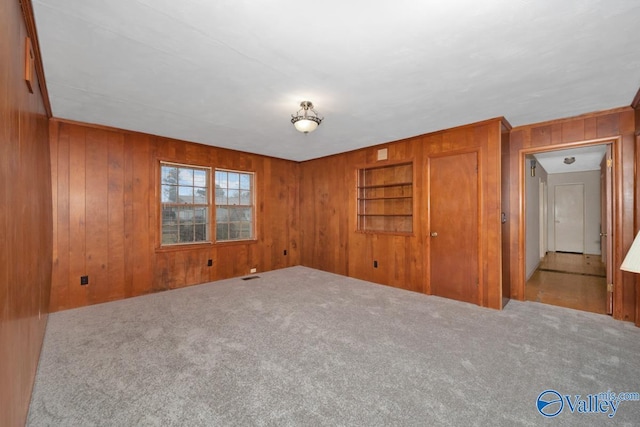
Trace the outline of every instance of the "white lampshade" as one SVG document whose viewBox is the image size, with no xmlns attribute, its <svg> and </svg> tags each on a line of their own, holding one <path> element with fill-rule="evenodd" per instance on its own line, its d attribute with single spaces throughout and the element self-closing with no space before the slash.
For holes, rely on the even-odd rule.
<svg viewBox="0 0 640 427">
<path fill-rule="evenodd" d="M 312 120 L 308 119 L 302 119 L 295 122 L 294 125 L 297 130 L 304 133 L 308 133 L 313 131 L 318 127 L 318 123 Z"/>
<path fill-rule="evenodd" d="M 301 109 L 297 113 L 291 117 L 291 121 L 296 129 L 301 132 L 306 134 L 315 130 L 323 120 L 323 117 L 320 117 L 314 109 L 313 104 L 309 101 L 304 101 L 300 103 Z"/>
<path fill-rule="evenodd" d="M 631 272 L 640 273 L 640 232 L 639 232 L 633 242 L 620 268 L 622 270 Z"/>
</svg>

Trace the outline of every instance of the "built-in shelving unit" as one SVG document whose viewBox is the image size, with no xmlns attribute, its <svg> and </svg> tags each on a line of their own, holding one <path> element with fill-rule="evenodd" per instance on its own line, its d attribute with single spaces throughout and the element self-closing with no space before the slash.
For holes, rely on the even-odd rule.
<svg viewBox="0 0 640 427">
<path fill-rule="evenodd" d="M 357 201 L 358 231 L 369 232 L 380 232 L 406 234 L 413 232 L 413 162 L 363 168 L 358 170 Z"/>
</svg>

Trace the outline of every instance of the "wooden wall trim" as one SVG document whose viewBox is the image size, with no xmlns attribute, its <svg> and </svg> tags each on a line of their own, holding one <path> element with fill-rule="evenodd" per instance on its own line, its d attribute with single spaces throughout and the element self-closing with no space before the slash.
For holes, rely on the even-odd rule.
<svg viewBox="0 0 640 427">
<path fill-rule="evenodd" d="M 528 124 L 516 126 L 512 128 L 513 132 L 521 131 L 539 127 L 565 123 L 574 121 L 600 117 L 607 115 L 623 113 L 631 111 L 633 110 L 630 106 L 627 106 L 594 112 L 591 112 L 580 115 L 556 119 Z"/>
<path fill-rule="evenodd" d="M 31 38 L 32 46 L 35 58 L 35 68 L 42 97 L 47 117 L 52 118 L 52 110 L 46 82 L 39 41 L 33 10 L 32 1 L 30 0 L 20 0 L 21 5 L 28 36 Z"/>
</svg>

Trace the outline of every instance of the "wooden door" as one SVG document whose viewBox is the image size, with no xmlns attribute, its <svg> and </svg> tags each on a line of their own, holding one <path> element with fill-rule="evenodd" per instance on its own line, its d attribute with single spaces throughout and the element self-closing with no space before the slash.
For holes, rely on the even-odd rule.
<svg viewBox="0 0 640 427">
<path fill-rule="evenodd" d="M 479 198 L 478 177 L 478 152 L 429 157 L 429 230 L 430 234 L 429 257 L 429 281 L 432 294 L 444 297 L 478 304 L 479 263 L 478 230 L 478 202 Z"/>
<path fill-rule="evenodd" d="M 584 253 L 584 184 L 567 184 L 555 186 L 554 194 L 555 248 L 556 252 L 561 252 Z"/>
<path fill-rule="evenodd" d="M 600 197 L 601 199 L 601 218 L 600 225 L 601 251 L 602 261 L 605 265 L 607 289 L 607 314 L 613 314 L 613 270 L 612 255 L 613 251 L 612 238 L 613 234 L 612 229 L 612 206 L 612 169 L 611 144 L 608 144 L 606 154 L 601 164 L 601 173 L 600 177 L 601 191 Z"/>
</svg>

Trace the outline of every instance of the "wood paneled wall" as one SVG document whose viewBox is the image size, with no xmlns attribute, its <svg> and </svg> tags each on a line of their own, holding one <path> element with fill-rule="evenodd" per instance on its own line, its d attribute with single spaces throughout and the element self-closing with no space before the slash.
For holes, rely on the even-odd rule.
<svg viewBox="0 0 640 427">
<path fill-rule="evenodd" d="M 511 170 L 517 172 L 512 174 L 510 193 L 511 243 L 510 253 L 511 283 L 511 297 L 517 299 L 524 299 L 524 249 L 523 224 L 520 209 L 520 202 L 524 190 L 518 175 L 522 152 L 534 149 L 550 149 L 566 147 L 573 143 L 611 138 L 618 140 L 618 152 L 614 152 L 614 175 L 617 187 L 614 197 L 615 201 L 614 258 L 615 281 L 617 285 L 614 291 L 614 318 L 627 321 L 636 321 L 636 302 L 635 277 L 630 273 L 623 273 L 618 269 L 634 237 L 634 220 L 636 199 L 634 195 L 635 161 L 636 151 L 634 110 L 629 107 L 614 110 L 548 122 L 517 127 L 511 131 Z"/>
<path fill-rule="evenodd" d="M 427 278 L 428 234 L 427 164 L 430 155 L 471 150 L 479 152 L 479 171 L 481 214 L 479 235 L 480 239 L 480 290 L 479 305 L 496 308 L 502 307 L 501 270 L 501 229 L 500 220 L 501 198 L 501 156 L 502 118 L 323 158 L 302 163 L 300 197 L 301 263 L 306 266 L 417 292 L 431 293 Z M 414 161 L 414 211 L 418 215 L 414 219 L 414 231 L 412 235 L 400 235 L 356 232 L 356 172 L 358 168 L 408 160 Z M 382 148 L 388 148 L 388 160 L 377 161 L 377 151 Z M 376 260 L 379 267 L 373 267 Z"/>
<path fill-rule="evenodd" d="M 635 158 L 636 166 L 636 171 L 635 180 L 636 184 L 635 188 L 635 230 L 640 229 L 640 185 L 637 184 L 640 180 L 640 171 L 638 167 L 640 164 L 640 89 L 639 89 L 632 103 L 635 113 L 635 122 L 636 160 Z M 636 275 L 635 280 L 636 304 L 635 324 L 640 327 L 640 275 Z"/>
<path fill-rule="evenodd" d="M 298 164 L 294 162 L 137 133 L 61 121 L 52 120 L 50 125 L 52 164 L 54 229 L 53 278 L 50 310 L 55 311 L 248 274 L 251 267 L 261 272 L 299 264 Z M 167 249 L 159 247 L 159 161 L 165 161 L 256 172 L 257 241 L 204 245 Z M 79 278 L 84 275 L 89 275 L 89 285 L 81 287 Z M 206 266 L 209 259 L 213 259 L 213 267 Z"/>
<path fill-rule="evenodd" d="M 48 140 L 48 126 L 43 97 L 39 87 L 37 75 L 33 76 L 34 93 L 29 93 L 25 81 L 25 39 L 28 33 L 20 2 L 13 0 L 1 0 L 0 5 L 0 426 L 21 426 L 25 423 L 47 319 L 51 278 L 52 233 L 50 163 Z"/>
</svg>

